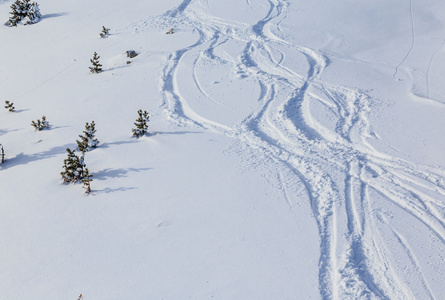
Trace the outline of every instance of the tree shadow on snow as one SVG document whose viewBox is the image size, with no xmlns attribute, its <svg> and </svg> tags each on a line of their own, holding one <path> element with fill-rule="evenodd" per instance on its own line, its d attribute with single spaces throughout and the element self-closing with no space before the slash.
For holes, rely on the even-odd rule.
<svg viewBox="0 0 445 300">
<path fill-rule="evenodd" d="M 193 131 L 173 131 L 169 132 L 155 131 L 150 131 L 143 136 L 148 137 L 159 135 L 175 135 L 194 134 L 200 134 L 203 132 Z M 138 143 L 138 139 L 137 139 L 133 137 L 132 138 L 131 140 L 122 141 L 110 142 L 101 143 L 100 148 L 108 148 L 111 146 L 116 145 L 120 145 Z"/>
<path fill-rule="evenodd" d="M 120 178 L 127 177 L 128 172 L 138 172 L 151 170 L 153 168 L 130 168 L 126 169 L 105 169 L 100 171 L 94 172 L 93 179 L 96 180 L 105 180 L 109 178 Z"/>
<path fill-rule="evenodd" d="M 43 19 L 54 18 L 64 16 L 69 14 L 66 12 L 61 12 L 63 13 L 58 13 L 46 14 L 42 15 L 41 19 Z"/>
<path fill-rule="evenodd" d="M 107 142 L 100 144 L 99 148 L 103 148 L 105 149 L 111 147 L 109 146 L 118 145 L 128 144 L 137 143 L 137 141 L 133 140 L 129 141 L 123 141 L 111 142 Z"/>
<path fill-rule="evenodd" d="M 134 187 L 120 187 L 118 188 L 107 188 L 100 190 L 92 190 L 91 193 L 93 195 L 104 193 L 109 194 L 107 193 L 120 192 L 124 192 L 128 190 L 135 190 L 138 188 Z"/>
<path fill-rule="evenodd" d="M 100 171 L 94 172 L 93 176 L 93 180 L 97 180 L 101 181 L 106 180 L 110 178 L 120 178 L 127 177 L 129 172 L 138 172 L 151 170 L 153 168 L 130 168 L 126 169 L 105 169 Z M 121 187 L 117 188 L 107 188 L 100 190 L 92 190 L 91 194 L 108 193 L 119 192 L 123 192 L 129 190 L 133 190 L 138 189 L 135 187 Z"/>
<path fill-rule="evenodd" d="M 20 109 L 18 110 L 14 110 L 14 113 L 20 113 L 31 110 L 29 109 Z"/>
<path fill-rule="evenodd" d="M 47 129 L 44 130 L 53 130 L 63 128 L 68 128 L 72 126 L 55 126 L 49 125 L 51 126 Z"/>
<path fill-rule="evenodd" d="M 73 145 L 68 144 L 63 146 L 54 147 L 46 151 L 41 152 L 33 154 L 26 154 L 20 153 L 13 157 L 6 157 L 6 162 L 0 166 L 3 170 L 11 168 L 16 166 L 23 165 L 36 161 L 53 157 L 61 154 L 66 153 L 66 149 Z"/>
<path fill-rule="evenodd" d="M 167 132 L 155 131 L 153 132 L 147 133 L 147 136 L 164 135 L 177 135 L 194 134 L 202 134 L 202 132 L 194 131 L 181 131 Z"/>
<path fill-rule="evenodd" d="M 128 64 L 120 66 L 116 66 L 108 69 L 105 69 L 101 72 L 106 72 L 113 71 L 118 69 L 127 68 L 131 66 L 131 62 L 130 64 Z"/>
<path fill-rule="evenodd" d="M 23 128 L 19 129 L 15 129 L 9 130 L 0 129 L 0 136 L 4 135 L 9 132 L 19 131 L 25 129 Z"/>
</svg>

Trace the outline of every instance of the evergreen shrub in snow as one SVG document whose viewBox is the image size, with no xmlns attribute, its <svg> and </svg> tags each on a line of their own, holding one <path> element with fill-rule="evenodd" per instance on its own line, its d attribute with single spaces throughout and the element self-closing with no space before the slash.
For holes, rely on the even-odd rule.
<svg viewBox="0 0 445 300">
<path fill-rule="evenodd" d="M 91 73 L 100 73 L 102 70 L 102 66 L 99 61 L 100 56 L 98 56 L 96 52 L 94 52 L 93 57 L 90 61 L 91 62 L 93 66 L 91 67 L 89 67 Z"/>
<path fill-rule="evenodd" d="M 135 123 L 133 124 L 137 127 L 134 129 L 132 129 L 133 135 L 134 136 L 138 138 L 146 134 L 147 132 L 148 127 L 147 123 L 149 120 L 149 116 L 147 111 L 142 111 L 141 108 L 138 112 L 139 117 L 137 118 Z"/>
<path fill-rule="evenodd" d="M 88 151 L 92 148 L 98 147 L 97 146 L 99 142 L 99 141 L 95 136 L 96 131 L 95 127 L 95 123 L 93 120 L 90 125 L 87 121 L 85 127 L 85 131 L 83 131 L 84 135 L 79 135 L 79 136 L 81 140 L 76 140 L 78 146 L 79 152 L 80 150 L 83 154 L 84 153 Z"/>
<path fill-rule="evenodd" d="M 0 163 L 4 163 L 5 159 L 5 156 L 4 149 L 2 144 L 0 144 Z"/>
<path fill-rule="evenodd" d="M 7 100 L 5 102 L 5 108 L 9 110 L 9 112 L 14 112 L 15 106 L 14 108 L 13 103 Z"/>
<path fill-rule="evenodd" d="M 30 0 L 16 0 L 11 6 L 12 11 L 10 12 L 11 16 L 5 25 L 12 27 L 12 26 L 16 26 L 21 23 L 25 25 L 37 23 L 41 19 L 41 15 L 38 3 L 34 2 L 31 3 Z"/>
<path fill-rule="evenodd" d="M 109 36 L 109 30 L 111 29 L 104 27 L 106 26 L 102 26 L 103 28 L 101 34 L 100 32 L 100 37 L 103 38 L 105 38 Z"/>
<path fill-rule="evenodd" d="M 83 184 L 83 188 L 85 189 L 85 193 L 88 194 L 91 192 L 91 184 L 90 184 L 93 179 L 92 180 L 93 175 L 90 174 L 88 168 L 85 168 L 84 175 L 83 179 L 81 181 Z"/>
<path fill-rule="evenodd" d="M 84 161 L 84 151 L 81 156 L 76 155 L 75 150 L 70 150 L 72 149 L 67 148 L 67 158 L 64 160 L 63 171 L 60 173 L 64 182 L 67 183 L 76 183 L 80 181 L 83 185 L 86 194 L 89 194 L 91 191 L 91 183 L 93 175 L 89 173 L 89 171 Z"/>
<path fill-rule="evenodd" d="M 34 130 L 40 131 L 44 129 L 50 128 L 49 127 L 49 122 L 47 121 L 45 115 L 44 117 L 43 115 L 41 120 L 37 120 L 37 122 L 33 121 L 32 120 L 31 125 L 36 129 Z"/>
<path fill-rule="evenodd" d="M 80 157 L 75 154 L 75 150 L 72 150 L 68 148 L 66 149 L 68 157 L 64 161 L 63 170 L 61 174 L 63 181 L 67 183 L 75 183 L 84 179 L 85 175 L 85 170 L 86 166 L 84 162 L 84 157 L 80 155 Z"/>
</svg>

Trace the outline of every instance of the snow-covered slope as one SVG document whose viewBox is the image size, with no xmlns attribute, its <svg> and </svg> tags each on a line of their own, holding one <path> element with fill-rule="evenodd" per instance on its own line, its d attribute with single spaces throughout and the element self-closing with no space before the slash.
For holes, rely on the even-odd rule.
<svg viewBox="0 0 445 300">
<path fill-rule="evenodd" d="M 0 299 L 76 299 L 80 294 L 89 299 L 442 299 L 445 276 L 445 84 L 445 3 L 438 0 L 351 1 L 247 0 L 196 0 L 132 1 L 102 0 L 40 0 L 42 19 L 38 24 L 13 28 L 0 25 L 0 102 L 13 101 L 17 112 L 0 111 L 0 143 L 4 146 L 7 160 L 0 168 Z M 84 195 L 80 184 L 63 185 L 60 174 L 67 148 L 74 149 L 86 123 L 95 120 L 99 147 L 85 154 L 85 161 L 93 177 L 91 195 Z M 149 135 L 138 139 L 131 136 L 138 109 L 150 111 Z M 35 133 L 29 123 L 45 115 L 52 128 Z M 105 71 L 98 74 L 89 73 L 90 60 L 96 50 Z M 0 1 L 0 17 L 6 22 L 12 1 Z M 111 29 L 109 38 L 98 37 L 103 25 Z M 127 59 L 125 51 L 136 50 L 140 55 Z M 165 34 L 172 27 L 175 34 Z"/>
</svg>

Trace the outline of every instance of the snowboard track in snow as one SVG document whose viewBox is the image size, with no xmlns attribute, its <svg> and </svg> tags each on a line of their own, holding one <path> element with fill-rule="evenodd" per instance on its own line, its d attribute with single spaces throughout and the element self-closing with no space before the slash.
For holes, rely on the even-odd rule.
<svg viewBox="0 0 445 300">
<path fill-rule="evenodd" d="M 422 264 L 411 247 L 410 238 L 391 226 L 391 222 L 379 211 L 375 198 L 400 208 L 407 215 L 418 221 L 433 238 L 439 240 L 442 250 L 445 244 L 445 222 L 443 214 L 445 206 L 445 171 L 439 167 L 420 165 L 384 154 L 373 148 L 371 141 L 376 138 L 368 118 L 372 98 L 360 89 L 333 85 L 320 79 L 324 70 L 329 64 L 329 58 L 322 52 L 289 42 L 279 25 L 286 17 L 288 3 L 283 0 L 267 0 L 269 8 L 265 16 L 254 25 L 219 18 L 207 13 L 208 1 L 185 0 L 177 7 L 158 17 L 168 24 L 186 24 L 199 34 L 198 41 L 192 45 L 174 52 L 167 59 L 161 78 L 160 89 L 163 101 L 161 106 L 171 121 L 180 126 L 195 126 L 232 138 L 237 147 L 252 152 L 256 161 L 275 165 L 275 173 L 291 211 L 295 200 L 289 191 L 298 182 L 306 191 L 318 230 L 320 252 L 318 266 L 320 296 L 324 299 L 414 299 L 418 296 L 404 280 L 402 269 L 388 247 L 384 230 L 390 231 L 393 241 L 409 259 L 411 270 L 421 286 L 423 295 L 433 299 L 437 297 L 422 272 Z M 241 78 L 253 78 L 261 88 L 256 108 L 240 122 L 232 126 L 223 125 L 197 113 L 181 93 L 178 83 L 181 63 L 187 57 L 193 61 L 192 77 L 197 92 L 213 104 L 221 105 L 202 84 L 196 69 L 204 58 L 233 66 L 233 71 Z M 301 74 L 281 64 L 286 58 L 280 47 L 290 49 L 307 60 L 307 74 Z M 240 55 L 230 61 L 217 55 L 214 50 L 231 39 L 245 45 Z M 314 102 L 320 104 L 337 118 L 334 130 L 318 122 L 311 109 Z M 142 24 L 156 27 L 156 20 L 148 20 Z M 409 52 L 394 72 L 394 76 L 408 56 Z M 250 0 L 246 0 L 246 4 L 253 10 Z M 283 170 L 292 175 L 283 177 Z M 410 10 L 412 20 L 412 0 Z"/>
<path fill-rule="evenodd" d="M 411 43 L 406 55 L 404 57 L 400 63 L 396 66 L 395 71 L 393 75 L 394 78 L 397 79 L 396 75 L 397 76 L 399 69 L 404 63 L 408 58 L 413 50 L 415 43 L 415 29 L 414 25 L 413 8 L 413 0 L 410 0 L 409 3 L 410 22 L 411 26 Z"/>
</svg>

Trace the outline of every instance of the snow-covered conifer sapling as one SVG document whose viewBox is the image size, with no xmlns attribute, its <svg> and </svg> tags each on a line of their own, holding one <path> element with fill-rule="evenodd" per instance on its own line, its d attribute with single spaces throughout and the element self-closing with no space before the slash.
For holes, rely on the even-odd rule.
<svg viewBox="0 0 445 300">
<path fill-rule="evenodd" d="M 93 57 L 94 58 L 90 59 L 90 63 L 91 62 L 93 66 L 91 67 L 89 67 L 91 73 L 100 73 L 102 70 L 102 66 L 99 61 L 100 56 L 95 52 L 94 51 Z"/>
<path fill-rule="evenodd" d="M 70 150 L 72 149 L 67 148 L 67 157 L 64 161 L 63 170 L 61 174 L 63 181 L 67 183 L 75 183 L 82 180 L 84 178 L 84 174 L 86 165 L 85 165 L 83 156 L 78 157 L 75 153 L 75 150 Z"/>
<path fill-rule="evenodd" d="M 85 127 L 85 131 L 83 131 L 84 135 L 79 135 L 81 141 L 77 140 L 76 141 L 80 152 L 84 153 L 88 151 L 92 148 L 96 148 L 99 143 L 99 141 L 95 136 L 96 131 L 95 126 L 95 122 L 93 121 L 90 123 L 86 123 Z"/>
<path fill-rule="evenodd" d="M 14 108 L 13 103 L 7 100 L 5 102 L 5 108 L 9 110 L 9 112 L 14 112 L 15 106 Z"/>
<path fill-rule="evenodd" d="M 11 27 L 16 26 L 21 23 L 25 25 L 37 23 L 41 17 L 40 9 L 38 3 L 34 2 L 31 3 L 30 0 L 16 0 L 11 6 L 12 11 L 10 12 L 11 16 L 6 24 L 6 25 Z M 22 20 L 27 19 L 27 21 L 23 23 Z"/>
<path fill-rule="evenodd" d="M 86 167 L 84 171 L 84 176 L 82 180 L 81 181 L 83 184 L 83 188 L 85 189 L 85 193 L 88 194 L 91 192 L 91 181 L 93 181 L 92 177 L 94 176 L 88 172 L 90 171 Z"/>
<path fill-rule="evenodd" d="M 26 21 L 25 25 L 33 24 L 38 22 L 40 20 L 41 16 L 39 5 L 37 3 L 33 2 L 30 7 L 28 11 L 27 16 L 28 20 Z"/>
<path fill-rule="evenodd" d="M 109 36 L 109 33 L 110 29 L 105 27 L 106 26 L 102 26 L 102 32 L 100 33 L 100 37 L 103 38 L 105 38 Z"/>
<path fill-rule="evenodd" d="M 37 120 L 37 122 L 33 121 L 32 120 L 31 124 L 35 129 L 36 131 L 40 131 L 44 129 L 48 129 L 49 127 L 49 122 L 47 121 L 45 115 L 44 117 L 43 115 L 41 120 Z"/>
<path fill-rule="evenodd" d="M 5 159 L 5 154 L 4 149 L 2 144 L 0 144 L 0 163 L 4 163 Z"/>
<path fill-rule="evenodd" d="M 138 112 L 139 117 L 137 118 L 135 123 L 133 124 L 137 127 L 134 129 L 132 129 L 133 135 L 134 136 L 138 138 L 146 134 L 147 132 L 148 127 L 147 123 L 149 120 L 149 116 L 147 111 L 142 111 L 141 108 Z"/>
</svg>

